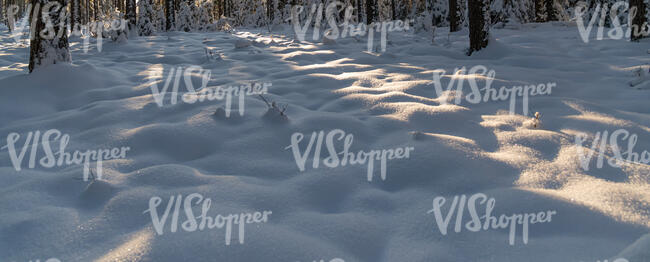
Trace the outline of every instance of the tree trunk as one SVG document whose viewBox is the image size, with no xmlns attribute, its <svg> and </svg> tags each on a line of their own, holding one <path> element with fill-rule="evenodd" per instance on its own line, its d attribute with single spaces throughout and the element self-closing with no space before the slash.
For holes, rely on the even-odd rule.
<svg viewBox="0 0 650 262">
<path fill-rule="evenodd" d="M 366 4 L 366 22 L 368 25 L 372 24 L 375 20 L 377 13 L 377 7 L 376 0 L 365 0 Z"/>
<path fill-rule="evenodd" d="M 488 11 L 489 5 L 489 0 L 469 0 L 468 5 L 469 27 L 470 47 L 468 51 L 468 55 L 471 55 L 473 52 L 478 51 L 484 48 L 488 45 L 490 20 Z"/>
<path fill-rule="evenodd" d="M 15 0 L 8 0 L 5 4 L 4 8 L 3 13 L 5 19 L 5 23 L 7 26 L 9 30 L 9 32 L 13 32 L 14 30 L 15 25 L 16 21 L 16 18 L 18 14 L 14 15 L 13 14 L 15 10 L 14 9 L 14 4 Z M 8 13 L 12 13 L 11 15 Z"/>
<path fill-rule="evenodd" d="M 449 0 L 449 16 L 450 32 L 456 32 L 460 30 L 460 24 L 459 11 L 458 4 L 457 0 Z"/>
<path fill-rule="evenodd" d="M 535 18 L 536 22 L 546 22 L 547 20 L 547 16 L 545 10 L 545 0 L 535 0 Z"/>
<path fill-rule="evenodd" d="M 165 6 L 166 26 L 166 30 L 169 31 L 175 30 L 175 5 L 174 0 L 165 0 Z"/>
<path fill-rule="evenodd" d="M 644 37 L 649 32 L 645 32 L 645 28 L 644 24 L 646 23 L 646 19 L 645 4 L 643 0 L 629 0 L 630 13 L 634 15 L 632 19 L 632 24 L 630 38 L 631 41 L 637 41 Z"/>
<path fill-rule="evenodd" d="M 278 16 L 281 20 L 285 19 L 284 14 L 284 10 L 287 3 L 287 0 L 278 0 L 278 4 L 277 8 L 278 14 L 277 14 Z M 280 21 L 282 22 L 284 21 Z"/>
<path fill-rule="evenodd" d="M 555 21 L 557 20 L 557 16 L 555 12 L 554 4 L 554 0 L 545 0 L 546 22 L 547 21 Z"/>
<path fill-rule="evenodd" d="M 362 23 L 363 19 L 362 14 L 362 6 L 361 1 L 363 0 L 356 0 L 357 10 L 357 21 L 358 23 Z"/>
<path fill-rule="evenodd" d="M 129 32 L 135 30 L 136 30 L 136 4 L 135 0 L 126 0 L 126 18 L 128 21 L 128 28 Z"/>
<path fill-rule="evenodd" d="M 67 63 L 71 62 L 67 34 L 65 31 L 65 23 L 66 19 L 65 4 L 64 0 L 32 0 L 32 4 L 34 8 L 32 15 L 32 21 L 35 21 L 34 28 L 31 28 L 30 49 L 30 56 L 28 69 L 30 73 L 42 66 L 60 63 Z M 40 11 L 41 7 L 44 11 L 49 11 L 49 16 L 45 18 L 51 20 L 50 26 L 46 27 L 48 21 L 43 19 Z"/>
<path fill-rule="evenodd" d="M 94 0 L 94 17 L 95 21 L 99 21 L 100 19 L 101 11 L 100 11 L 101 9 L 99 0 Z"/>
<path fill-rule="evenodd" d="M 271 24 L 273 20 L 274 16 L 274 1 L 272 0 L 266 0 L 267 8 L 267 15 L 268 23 Z"/>
<path fill-rule="evenodd" d="M 71 24 L 73 27 L 80 24 L 80 10 L 81 12 L 80 5 L 80 0 L 71 0 L 71 4 L 70 8 L 71 14 Z"/>
<path fill-rule="evenodd" d="M 88 17 L 88 21 L 91 22 L 92 22 L 95 15 L 94 16 L 95 8 L 95 4 L 94 0 L 89 0 L 88 3 L 89 7 L 88 8 L 89 12 Z"/>
<path fill-rule="evenodd" d="M 228 0 L 223 0 L 224 12 L 224 16 L 226 17 L 230 17 L 230 1 Z"/>
</svg>

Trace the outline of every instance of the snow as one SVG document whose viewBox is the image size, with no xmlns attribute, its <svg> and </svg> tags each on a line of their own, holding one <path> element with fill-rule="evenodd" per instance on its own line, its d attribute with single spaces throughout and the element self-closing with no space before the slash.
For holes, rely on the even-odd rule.
<svg viewBox="0 0 650 262">
<path fill-rule="evenodd" d="M 573 23 L 522 24 L 518 29 L 492 29 L 489 47 L 469 57 L 464 55 L 469 43 L 466 29 L 448 35 L 447 28 L 438 28 L 434 46 L 426 33 L 390 32 L 386 54 L 368 53 L 365 37 L 336 39 L 332 44 L 312 40 L 311 32 L 299 43 L 290 31 L 269 33 L 260 29 L 202 33 L 177 32 L 131 38 L 126 43 L 105 42 L 100 53 L 93 45 L 87 54 L 78 39 L 71 39 L 72 64 L 47 65 L 27 75 L 28 49 L 0 31 L 0 139 L 14 132 L 25 135 L 30 131 L 56 129 L 71 136 L 68 151 L 129 146 L 126 158 L 104 161 L 103 181 L 83 182 L 81 164 L 48 169 L 40 167 L 15 170 L 5 147 L 0 153 L 0 256 L 4 262 L 54 258 L 66 261 L 328 261 L 337 258 L 347 261 L 599 261 L 625 258 L 630 261 L 650 261 L 650 165 L 625 163 L 622 168 L 595 168 L 595 157 L 588 172 L 581 168 L 574 140 L 577 134 L 625 129 L 639 137 L 634 151 L 650 150 L 650 90 L 628 86 L 638 68 L 650 62 L 646 52 L 649 39 L 634 44 L 623 40 L 582 41 Z M 169 95 L 161 108 L 154 101 L 150 87 L 151 73 L 193 66 L 212 71 L 209 86 L 223 86 L 254 82 L 272 82 L 265 99 L 287 106 L 286 119 L 257 96 L 245 96 L 245 115 L 224 116 L 225 100 L 171 104 Z M 557 82 L 550 95 L 530 96 L 529 116 L 507 114 L 508 100 L 441 105 L 431 83 L 433 70 L 483 65 L 496 71 L 495 87 Z M 151 197 L 160 196 L 165 207 L 170 196 L 198 193 L 212 200 L 211 216 L 272 210 L 267 223 L 247 225 L 244 244 L 234 240 L 226 246 L 222 229 L 156 234 L 147 210 Z M 479 192 L 496 199 L 494 215 L 557 211 L 551 222 L 531 225 L 527 245 L 518 234 L 514 245 L 508 245 L 508 229 L 452 232 L 455 216 L 447 234 L 442 236 L 430 211 L 434 197 L 471 196 Z M 303 151 L 312 132 L 339 130 L 355 135 L 351 152 L 414 146 L 409 158 L 392 160 L 388 162 L 386 179 L 366 180 L 367 165 L 311 168 L 311 156 L 304 172 L 300 172 L 289 147 L 293 133 L 304 133 Z M 542 128 L 527 126 L 536 111 L 541 114 Z M 218 60 L 206 58 L 206 49 L 222 57 Z M 196 87 L 201 80 L 199 74 L 191 76 Z"/>
</svg>

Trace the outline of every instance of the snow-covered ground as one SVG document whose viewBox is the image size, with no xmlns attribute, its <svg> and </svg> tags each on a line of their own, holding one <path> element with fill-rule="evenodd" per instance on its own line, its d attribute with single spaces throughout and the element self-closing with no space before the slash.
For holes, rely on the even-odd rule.
<svg viewBox="0 0 650 262">
<path fill-rule="evenodd" d="M 5 146 L 11 133 L 21 134 L 16 146 L 20 151 L 30 131 L 57 129 L 71 137 L 66 152 L 128 147 L 125 158 L 103 161 L 103 180 L 83 182 L 83 165 L 28 166 L 31 150 L 26 150 L 21 171 L 16 171 L 7 146 L 0 153 L 0 261 L 24 261 L 53 258 L 63 261 L 536 261 L 650 261 L 650 164 L 626 163 L 619 168 L 606 164 L 597 168 L 597 152 L 586 171 L 581 165 L 575 139 L 582 132 L 591 136 L 583 147 L 588 148 L 597 132 L 623 130 L 639 136 L 633 152 L 650 150 L 650 85 L 629 86 L 637 67 L 650 63 L 648 39 L 635 44 L 619 39 L 583 43 L 574 24 L 529 24 L 517 29 L 494 29 L 490 47 L 470 57 L 463 54 L 468 45 L 467 30 L 449 35 L 446 28 L 438 29 L 434 45 L 427 33 L 391 32 L 385 54 L 367 53 L 365 37 L 337 39 L 335 43 L 297 43 L 289 31 L 241 30 L 234 33 L 172 33 L 129 39 L 127 43 L 105 42 L 100 53 L 94 46 L 85 54 L 77 38 L 72 40 L 73 65 L 52 65 L 27 75 L 28 47 L 17 43 L 2 30 L 0 44 L 0 146 Z M 517 100 L 516 115 L 508 115 L 509 101 L 490 101 L 478 103 L 443 104 L 432 83 L 434 71 L 481 65 L 496 72 L 493 87 L 548 83 L 557 83 L 550 94 L 530 96 L 528 116 L 522 116 L 521 101 Z M 265 98 L 286 106 L 286 119 L 271 110 L 259 96 L 245 96 L 245 113 L 240 116 L 236 97 L 230 117 L 224 115 L 225 100 L 171 104 L 169 94 L 160 108 L 152 95 L 152 80 L 161 89 L 171 68 L 195 66 L 212 71 L 209 86 L 237 85 L 248 82 L 271 83 Z M 298 151 L 303 154 L 313 132 L 338 130 L 353 135 L 352 152 L 413 147 L 408 158 L 387 160 L 385 180 L 381 178 L 379 161 L 375 162 L 372 181 L 368 181 L 366 164 L 314 168 L 311 152 L 301 173 L 290 146 L 293 133 L 305 134 Z M 161 217 L 171 196 L 197 193 L 212 200 L 209 216 L 271 211 L 266 222 L 246 224 L 245 242 L 237 225 L 233 225 L 231 242 L 226 245 L 226 229 L 182 230 L 180 224 L 187 220 L 181 206 L 177 233 L 170 232 L 171 217 L 160 236 L 147 209 L 153 196 L 163 199 L 156 212 Z M 445 236 L 441 232 L 432 204 L 435 197 L 446 197 L 442 215 L 446 217 L 454 196 L 482 194 L 495 200 L 493 216 L 555 211 L 550 221 L 529 225 L 528 242 L 523 244 L 522 225 L 517 225 L 513 246 L 509 242 L 510 228 L 469 231 L 464 224 L 472 220 L 466 205 L 463 218 L 452 216 Z M 533 127 L 528 123 L 535 112 L 541 113 L 541 127 Z M 206 47 L 222 58 L 206 59 Z M 202 82 L 199 74 L 191 75 L 196 87 Z M 37 146 L 36 160 L 44 156 L 43 149 Z M 485 214 L 485 205 L 477 205 L 479 215 Z M 323 142 L 321 159 L 329 156 Z M 200 214 L 201 206 L 195 202 L 194 215 Z M 334 140 L 339 152 L 344 140 Z M 450 78 L 441 77 L 445 89 Z M 486 78 L 477 77 L 482 87 Z M 162 79 L 151 76 L 163 72 Z"/>
</svg>

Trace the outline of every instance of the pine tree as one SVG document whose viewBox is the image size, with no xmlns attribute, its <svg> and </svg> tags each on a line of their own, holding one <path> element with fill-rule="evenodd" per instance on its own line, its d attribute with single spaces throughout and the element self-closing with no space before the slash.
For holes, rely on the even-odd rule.
<svg viewBox="0 0 650 262">
<path fill-rule="evenodd" d="M 30 51 L 30 57 L 28 69 L 31 74 L 37 67 L 60 63 L 70 63 L 71 59 L 68 42 L 67 33 L 64 33 L 66 16 L 64 6 L 64 0 L 32 0 L 32 6 L 39 6 L 46 10 L 51 10 L 50 14 L 44 18 L 39 12 L 38 8 L 34 8 L 31 21 L 36 21 L 34 28 L 31 28 Z"/>
<path fill-rule="evenodd" d="M 471 55 L 473 52 L 478 51 L 488 46 L 489 32 L 490 21 L 488 8 L 489 6 L 489 0 L 469 0 L 468 5 L 469 31 L 470 43 L 470 47 L 468 51 L 468 55 Z"/>
<path fill-rule="evenodd" d="M 631 41 L 637 41 L 644 37 L 644 34 L 647 34 L 649 32 L 644 32 L 646 29 L 645 25 L 646 21 L 646 6 L 643 0 L 629 0 L 630 13 L 634 15 L 632 19 L 632 24 L 630 38 L 631 36 Z"/>
<path fill-rule="evenodd" d="M 180 9 L 178 13 L 177 29 L 181 31 L 188 32 L 193 31 L 195 27 L 194 18 L 194 14 L 192 9 L 193 8 L 189 5 L 194 3 L 190 3 L 183 1 L 181 4 Z"/>
<path fill-rule="evenodd" d="M 153 15 L 154 19 L 152 21 L 154 25 L 155 30 L 159 32 L 167 31 L 166 30 L 166 25 L 165 12 L 164 5 L 154 5 L 153 7 L 154 11 Z"/>
<path fill-rule="evenodd" d="M 155 27 L 152 21 L 154 17 L 154 11 L 150 0 L 138 0 L 138 15 L 137 24 L 138 32 L 140 36 L 148 36 L 153 35 L 155 31 Z"/>
<path fill-rule="evenodd" d="M 209 11 L 213 10 L 213 5 L 212 1 L 208 0 L 204 0 L 201 4 L 200 2 L 201 8 L 197 8 L 196 15 L 197 29 L 201 31 L 206 31 L 211 30 L 214 19 L 213 14 Z"/>
</svg>

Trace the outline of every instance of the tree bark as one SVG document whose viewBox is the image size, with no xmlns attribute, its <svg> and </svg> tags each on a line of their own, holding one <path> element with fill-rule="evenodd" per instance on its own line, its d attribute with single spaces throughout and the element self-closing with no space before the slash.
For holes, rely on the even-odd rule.
<svg viewBox="0 0 650 262">
<path fill-rule="evenodd" d="M 135 0 L 126 0 L 126 18 L 128 21 L 128 30 L 131 31 L 136 29 L 136 4 Z"/>
<path fill-rule="evenodd" d="M 488 11 L 489 5 L 489 0 L 469 0 L 468 5 L 469 27 L 470 47 L 468 51 L 468 55 L 471 55 L 473 52 L 478 51 L 488 46 L 490 20 Z"/>
<path fill-rule="evenodd" d="M 81 12 L 80 0 L 71 0 L 71 4 L 70 8 L 71 14 L 71 23 L 73 27 L 80 24 L 80 10 Z"/>
<path fill-rule="evenodd" d="M 632 24 L 630 38 L 631 41 L 637 41 L 644 37 L 649 33 L 645 31 L 647 26 L 645 26 L 646 20 L 645 4 L 643 0 L 629 0 L 630 13 L 634 15 L 632 19 Z"/>
<path fill-rule="evenodd" d="M 535 18 L 536 22 L 545 22 L 547 21 L 545 9 L 545 0 L 535 0 Z"/>
<path fill-rule="evenodd" d="M 65 4 L 64 0 L 32 0 L 32 4 L 34 9 L 30 20 L 35 21 L 31 34 L 30 43 L 30 56 L 28 69 L 31 74 L 38 67 L 54 64 L 71 62 L 67 33 L 65 30 L 65 23 L 67 14 L 65 11 Z M 45 15 L 45 21 L 42 14 L 41 9 L 45 12 L 49 12 L 49 15 Z M 49 26 L 45 26 L 50 22 Z"/>
<path fill-rule="evenodd" d="M 554 0 L 545 0 L 546 21 L 546 22 L 551 21 L 556 21 L 557 19 L 557 17 L 554 6 Z"/>
<path fill-rule="evenodd" d="M 365 0 L 366 4 L 366 23 L 369 25 L 376 21 L 377 9 L 377 7 L 376 0 Z"/>
<path fill-rule="evenodd" d="M 460 24 L 459 11 L 458 4 L 457 0 L 449 0 L 449 16 L 450 32 L 456 32 L 460 30 Z"/>
<path fill-rule="evenodd" d="M 175 30 L 175 4 L 174 0 L 165 0 L 165 7 L 166 25 L 166 29 L 167 31 L 171 31 Z"/>
<path fill-rule="evenodd" d="M 99 0 L 94 0 L 94 17 L 95 21 L 99 21 L 100 19 L 101 11 L 100 11 L 101 9 Z"/>
<path fill-rule="evenodd" d="M 362 14 L 362 8 L 361 1 L 363 0 L 356 0 L 357 10 L 357 21 L 358 23 L 362 23 L 363 19 Z"/>
</svg>

